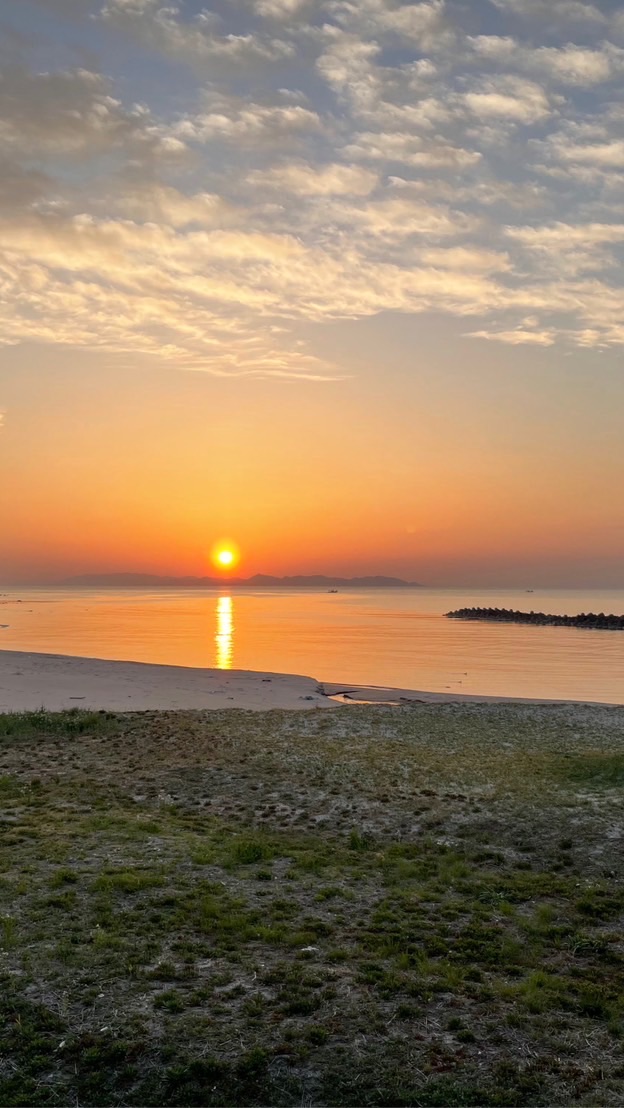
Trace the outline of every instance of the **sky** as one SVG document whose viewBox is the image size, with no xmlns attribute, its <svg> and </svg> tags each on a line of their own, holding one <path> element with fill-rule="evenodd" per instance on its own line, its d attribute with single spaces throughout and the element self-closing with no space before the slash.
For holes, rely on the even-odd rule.
<svg viewBox="0 0 624 1108">
<path fill-rule="evenodd" d="M 624 586 L 624 381 L 624 7 L 605 0 L 220 0 L 4 0 L 0 15 L 0 581 L 49 581 L 89 572 L 210 573 L 213 543 L 232 539 L 242 554 L 237 573 L 392 573 L 433 585 Z"/>
</svg>

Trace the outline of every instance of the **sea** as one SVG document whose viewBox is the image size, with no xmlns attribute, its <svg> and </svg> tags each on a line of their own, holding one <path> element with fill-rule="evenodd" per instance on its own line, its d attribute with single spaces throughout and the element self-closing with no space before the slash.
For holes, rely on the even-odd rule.
<svg viewBox="0 0 624 1108">
<path fill-rule="evenodd" d="M 319 590 L 278 588 L 195 589 L 18 587 L 0 585 L 0 649 L 222 669 L 243 669 L 307 675 L 322 681 L 438 692 L 624 703 L 624 632 L 461 621 L 444 618 L 447 611 L 466 606 L 502 607 L 573 615 L 584 611 L 624 614 L 624 590 L 578 590 L 376 589 L 342 588 L 336 593 Z"/>
</svg>

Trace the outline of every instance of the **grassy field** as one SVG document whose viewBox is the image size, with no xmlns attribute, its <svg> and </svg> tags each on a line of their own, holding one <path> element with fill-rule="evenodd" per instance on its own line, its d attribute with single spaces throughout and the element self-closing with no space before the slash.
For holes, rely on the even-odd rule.
<svg viewBox="0 0 624 1108">
<path fill-rule="evenodd" d="M 0 716 L 0 813 L 3 847 L 0 883 L 1 1105 L 621 1105 L 624 1101 L 624 708 L 447 705 L 287 713 L 224 712 Z"/>
</svg>

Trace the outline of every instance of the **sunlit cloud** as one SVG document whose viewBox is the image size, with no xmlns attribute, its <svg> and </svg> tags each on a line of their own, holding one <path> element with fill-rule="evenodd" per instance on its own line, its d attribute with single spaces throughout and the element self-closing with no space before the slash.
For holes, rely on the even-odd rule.
<svg viewBox="0 0 624 1108">
<path fill-rule="evenodd" d="M 203 68 L 209 63 L 242 66 L 275 62 L 292 55 L 292 46 L 286 42 L 256 33 L 236 33 L 223 31 L 219 17 L 203 8 L 191 19 L 185 19 L 181 6 L 173 4 L 164 7 L 159 0 L 107 0 L 100 15 L 103 21 L 121 31 L 133 35 L 144 45 L 177 59 Z"/>
<path fill-rule="evenodd" d="M 175 127 L 175 135 L 183 140 L 204 143 L 219 141 L 245 143 L 246 148 L 253 147 L 256 143 L 264 147 L 271 142 L 280 148 L 292 136 L 319 132 L 322 128 L 321 119 L 316 112 L 300 105 L 266 105 L 251 103 L 243 105 L 231 98 L 220 97 L 214 100 L 210 109 L 183 120 Z"/>
<path fill-rule="evenodd" d="M 376 162 L 399 163 L 417 168 L 434 169 L 465 169 L 478 163 L 483 155 L 478 151 L 470 151 L 439 140 L 400 132 L 367 132 L 356 135 L 356 140 L 345 147 L 345 155 L 354 159 L 368 160 Z"/>
<path fill-rule="evenodd" d="M 474 51 L 483 59 L 529 73 L 541 75 L 552 83 L 572 86 L 589 87 L 617 79 L 624 69 L 624 51 L 609 43 L 603 44 L 598 48 L 583 47 L 568 43 L 561 47 L 543 47 L 534 48 L 522 46 L 514 39 L 508 36 L 492 36 L 482 35 L 469 40 Z"/>
<path fill-rule="evenodd" d="M 495 7 L 506 13 L 511 13 L 528 19 L 544 19 L 550 22 L 567 23 L 588 23 L 602 24 L 607 22 L 607 17 L 598 7 L 591 3 L 586 3 L 582 0 L 489 0 Z"/>
<path fill-rule="evenodd" d="M 290 18 L 310 3 L 310 0 L 252 0 L 255 9 L 259 15 L 271 19 L 277 20 Z"/>
<path fill-rule="evenodd" d="M 514 346 L 525 345 L 552 346 L 555 340 L 555 334 L 551 331 L 530 331 L 519 328 L 512 330 L 495 332 L 486 330 L 476 331 L 467 333 L 467 337 L 484 339 L 490 341 L 494 341 Z"/>
<path fill-rule="evenodd" d="M 624 168 L 624 138 L 611 140 L 606 142 L 582 143 L 572 141 L 567 137 L 562 135 L 553 137 L 549 142 L 549 146 L 552 157 L 562 162 L 591 165 L 599 167 L 607 167 Z"/>
<path fill-rule="evenodd" d="M 516 123 L 529 125 L 543 120 L 551 114 L 552 106 L 544 89 L 532 81 L 510 75 L 505 75 L 500 77 L 483 80 L 475 83 L 472 90 L 464 94 L 464 101 L 470 113 L 480 119 L 499 119 Z"/>
<path fill-rule="evenodd" d="M 254 185 L 275 189 L 301 197 L 321 197 L 341 195 L 368 196 L 380 182 L 377 174 L 359 166 L 335 164 L 319 167 L 304 163 L 279 165 L 268 170 L 256 172 L 249 175 L 249 182 Z"/>
<path fill-rule="evenodd" d="M 164 5 L 157 0 L 94 0 L 80 26 L 118 37 L 141 58 L 140 70 L 158 72 L 164 96 L 148 81 L 113 78 L 112 38 L 102 38 L 101 72 L 93 61 L 42 69 L 27 49 L 0 73 L 0 324 L 4 343 L 39 342 L 99 348 L 114 356 L 145 355 L 161 364 L 225 375 L 287 376 L 325 382 L 345 372 L 297 345 L 300 325 L 393 312 L 443 312 L 476 318 L 469 334 L 501 343 L 550 346 L 560 337 L 584 347 L 622 342 L 621 215 L 609 214 L 624 175 L 624 112 L 616 91 L 624 63 L 617 22 L 594 5 L 567 0 L 496 0 L 468 19 L 465 6 L 450 0 L 407 4 L 388 0 L 248 0 L 210 13 L 194 3 Z M 79 5 L 55 0 L 49 11 L 78 19 Z M 524 325 L 527 312 L 539 314 L 539 326 Z M 538 45 L 546 19 L 549 42 Z"/>
</svg>

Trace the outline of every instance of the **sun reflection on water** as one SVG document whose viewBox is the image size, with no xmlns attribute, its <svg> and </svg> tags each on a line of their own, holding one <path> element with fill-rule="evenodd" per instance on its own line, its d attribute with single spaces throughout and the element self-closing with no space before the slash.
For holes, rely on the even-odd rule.
<svg viewBox="0 0 624 1108">
<path fill-rule="evenodd" d="M 234 631 L 233 612 L 233 601 L 231 596 L 220 596 L 217 601 L 216 613 L 217 617 L 217 628 L 215 636 L 216 650 L 216 669 L 231 669 L 233 662 L 233 635 Z"/>
</svg>

